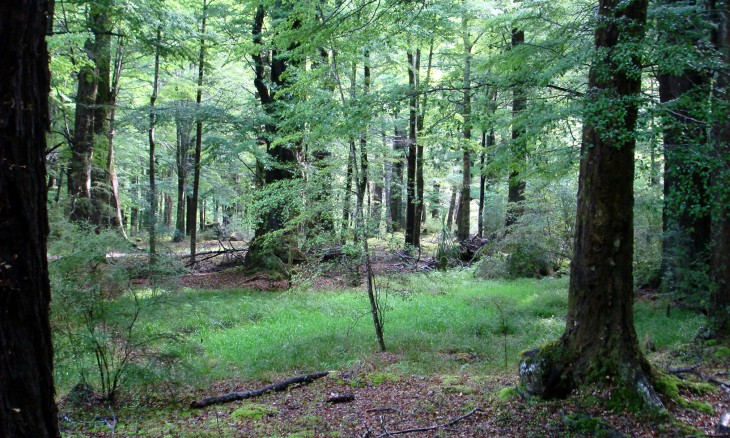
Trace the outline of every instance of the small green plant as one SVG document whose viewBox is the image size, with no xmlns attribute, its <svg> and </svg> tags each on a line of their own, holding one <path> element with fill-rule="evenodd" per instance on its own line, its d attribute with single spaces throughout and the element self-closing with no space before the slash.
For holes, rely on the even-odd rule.
<svg viewBox="0 0 730 438">
<path fill-rule="evenodd" d="M 146 257 L 118 235 L 110 231 L 98 233 L 69 224 L 70 234 L 57 241 L 53 249 L 59 254 L 49 265 L 53 296 L 52 307 L 52 325 L 55 337 L 57 364 L 61 370 L 75 369 L 80 383 L 89 383 L 98 390 L 105 401 L 114 402 L 120 389 L 132 371 L 144 375 L 144 368 L 160 362 L 155 357 L 163 341 L 174 340 L 174 336 L 153 330 L 141 323 L 141 315 L 150 307 L 158 304 L 166 296 L 154 283 L 168 273 L 151 272 L 146 265 Z M 144 273 L 153 283 L 151 289 L 137 290 L 132 288 L 133 279 Z M 157 267 L 164 269 L 169 264 L 160 262 Z"/>
</svg>

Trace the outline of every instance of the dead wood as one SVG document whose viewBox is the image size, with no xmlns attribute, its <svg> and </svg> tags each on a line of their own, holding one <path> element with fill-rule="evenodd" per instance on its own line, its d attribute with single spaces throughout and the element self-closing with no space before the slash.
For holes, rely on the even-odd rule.
<svg viewBox="0 0 730 438">
<path fill-rule="evenodd" d="M 199 399 L 192 402 L 190 406 L 194 408 L 203 408 L 211 405 L 252 398 L 262 395 L 269 392 L 280 392 L 295 384 L 306 384 L 330 374 L 326 371 L 309 374 L 296 376 L 285 380 L 250 391 L 236 392 L 223 395 Z"/>
<path fill-rule="evenodd" d="M 718 386 L 726 391 L 730 391 L 730 384 L 722 381 L 713 377 L 706 375 L 696 369 L 700 366 L 695 364 L 695 366 L 684 368 L 669 369 L 666 372 L 673 375 L 677 375 L 680 379 L 682 374 L 690 374 L 695 376 L 703 380 Z"/>
<path fill-rule="evenodd" d="M 355 399 L 355 395 L 351 393 L 347 394 L 332 394 L 324 401 L 327 403 L 337 404 L 338 403 L 344 403 L 352 401 Z"/>
<path fill-rule="evenodd" d="M 381 423 L 385 432 L 382 434 L 378 435 L 378 438 L 386 437 L 387 436 L 405 434 L 417 432 L 425 432 L 433 430 L 442 429 L 447 429 L 462 420 L 467 418 L 477 412 L 483 411 L 478 407 L 465 414 L 461 416 L 455 418 L 445 423 L 433 426 L 428 427 L 416 428 L 401 430 L 393 431 L 389 431 L 385 428 L 384 423 L 382 416 L 381 417 Z"/>
</svg>

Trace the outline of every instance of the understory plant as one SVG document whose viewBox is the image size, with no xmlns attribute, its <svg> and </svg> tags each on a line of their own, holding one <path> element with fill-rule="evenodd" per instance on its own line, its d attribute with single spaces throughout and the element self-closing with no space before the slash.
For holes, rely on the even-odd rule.
<svg viewBox="0 0 730 438">
<path fill-rule="evenodd" d="M 64 224 L 68 232 L 61 232 L 50 248 L 53 254 L 49 263 L 52 292 L 52 326 L 55 343 L 57 373 L 66 374 L 56 377 L 61 388 L 75 384 L 93 388 L 104 401 L 114 402 L 130 375 L 145 376 L 151 368 L 160 365 L 159 356 L 165 344 L 176 339 L 172 334 L 158 332 L 142 322 L 143 313 L 167 300 L 167 295 L 160 285 L 159 279 L 168 276 L 174 265 L 168 261 L 159 259 L 153 271 L 148 267 L 146 254 L 140 251 L 116 233 L 109 231 L 96 232 L 78 225 Z M 141 288 L 134 283 L 148 283 L 149 287 Z"/>
</svg>

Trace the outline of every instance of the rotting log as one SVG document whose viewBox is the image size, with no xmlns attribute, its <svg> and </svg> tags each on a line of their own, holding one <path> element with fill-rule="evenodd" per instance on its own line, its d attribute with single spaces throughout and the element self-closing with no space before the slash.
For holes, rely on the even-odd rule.
<svg viewBox="0 0 730 438">
<path fill-rule="evenodd" d="M 235 392 L 227 394 L 195 400 L 189 405 L 193 408 L 203 408 L 211 405 L 224 403 L 257 397 L 269 392 L 278 392 L 286 390 L 289 386 L 297 384 L 307 384 L 326 376 L 331 372 L 328 371 L 320 372 L 303 375 L 299 375 L 291 378 L 250 391 L 239 392 Z"/>
</svg>

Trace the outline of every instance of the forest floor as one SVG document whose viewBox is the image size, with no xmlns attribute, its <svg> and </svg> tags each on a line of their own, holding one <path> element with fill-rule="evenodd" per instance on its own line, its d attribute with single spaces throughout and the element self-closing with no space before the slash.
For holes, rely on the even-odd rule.
<svg viewBox="0 0 730 438">
<path fill-rule="evenodd" d="M 462 363 L 465 371 L 453 374 L 412 374 L 407 365 L 411 358 L 402 353 L 374 353 L 367 359 L 308 384 L 292 386 L 281 392 L 271 392 L 249 400 L 215 405 L 199 409 L 190 407 L 191 402 L 199 398 L 255 389 L 292 376 L 280 374 L 257 380 L 221 379 L 206 387 L 181 386 L 148 388 L 144 394 L 124 394 L 113 408 L 92 396 L 85 397 L 61 396 L 59 409 L 64 436 L 245 437 L 301 436 L 384 437 L 397 435 L 435 437 L 642 436 L 713 436 L 729 436 L 730 430 L 717 429 L 722 416 L 730 413 L 730 386 L 716 385 L 716 391 L 697 394 L 682 390 L 681 395 L 688 403 L 665 400 L 672 419 L 659 419 L 611 406 L 611 390 L 572 395 L 567 400 L 539 401 L 523 397 L 516 389 L 517 372 L 496 372 L 482 375 L 469 372 L 469 365 L 484 359 L 478 354 L 455 351 L 434 353 L 434 359 Z M 240 254 L 228 253 L 212 258 L 178 280 L 181 287 L 209 290 L 239 288 L 258 290 L 281 290 L 290 286 L 289 280 L 272 280 L 262 276 L 244 276 L 236 269 L 217 269 L 218 264 L 232 264 Z M 343 258 L 341 263 L 329 264 L 327 269 L 299 270 L 293 280 L 318 290 L 335 290 L 357 284 L 356 265 Z M 414 258 L 401 253 L 381 251 L 374 259 L 378 274 L 427 271 L 431 269 L 428 259 Z M 680 377 L 699 382 L 709 379 L 728 381 L 728 359 L 706 356 L 699 367 Z M 349 401 L 334 404 L 326 400 L 334 396 L 348 396 Z M 686 358 L 673 360 L 666 361 L 679 367 Z M 658 352 L 670 356 L 672 352 Z"/>
</svg>

